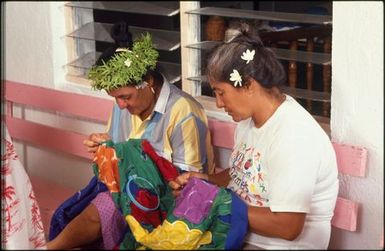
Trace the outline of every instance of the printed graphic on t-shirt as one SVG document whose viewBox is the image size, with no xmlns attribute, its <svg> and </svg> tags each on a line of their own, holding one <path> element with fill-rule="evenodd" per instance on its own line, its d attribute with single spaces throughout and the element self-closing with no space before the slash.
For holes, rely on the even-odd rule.
<svg viewBox="0 0 385 251">
<path fill-rule="evenodd" d="M 261 159 L 262 157 L 258 150 L 253 147 L 247 146 L 244 142 L 238 146 L 240 147 L 235 148 L 230 157 L 230 176 L 233 178 L 228 187 L 238 194 L 244 201 L 250 204 L 258 206 L 268 206 L 267 190 L 266 173 L 261 163 Z"/>
</svg>

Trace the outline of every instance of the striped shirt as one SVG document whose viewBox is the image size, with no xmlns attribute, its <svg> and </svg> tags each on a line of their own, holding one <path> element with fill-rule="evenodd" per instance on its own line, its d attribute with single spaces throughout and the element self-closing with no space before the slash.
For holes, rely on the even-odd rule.
<svg viewBox="0 0 385 251">
<path fill-rule="evenodd" d="M 142 121 L 137 115 L 131 115 L 127 109 L 122 110 L 115 104 L 107 127 L 108 132 L 115 143 L 124 141 L 131 138 L 137 139 L 140 138 L 147 139 L 159 155 L 169 160 L 177 167 L 182 170 L 189 171 L 195 171 L 213 173 L 213 152 L 207 117 L 202 106 L 191 96 L 165 80 L 161 89 L 161 91 L 152 113 L 148 118 Z"/>
</svg>

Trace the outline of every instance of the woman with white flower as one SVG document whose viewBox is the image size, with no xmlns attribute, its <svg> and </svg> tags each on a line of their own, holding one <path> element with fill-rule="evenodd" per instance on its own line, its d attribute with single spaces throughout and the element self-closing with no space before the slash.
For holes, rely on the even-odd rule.
<svg viewBox="0 0 385 251">
<path fill-rule="evenodd" d="M 248 206 L 247 210 L 249 230 L 255 234 L 249 236 L 248 242 L 262 249 L 327 249 L 330 240 L 331 222 L 338 192 L 337 164 L 334 150 L 329 138 L 312 116 L 292 97 L 281 92 L 279 86 L 286 83 L 286 74 L 282 66 L 272 51 L 264 46 L 257 34 L 244 22 L 238 26 L 230 28 L 226 33 L 226 42 L 215 47 L 209 57 L 207 67 L 207 76 L 211 86 L 215 93 L 217 106 L 224 109 L 238 123 L 235 133 L 234 147 L 229 160 L 229 169 L 217 174 L 210 175 L 193 172 L 183 173 L 170 184 L 177 195 L 191 177 L 198 177 L 228 188 L 238 194 Z"/>
<path fill-rule="evenodd" d="M 157 61 L 159 54 L 154 48 L 149 33 L 132 43 L 127 24 L 119 23 L 112 29 L 112 35 L 117 42 L 123 42 L 105 51 L 98 60 L 95 67 L 88 73 L 94 89 L 103 90 L 116 100 L 108 126 L 107 133 L 93 133 L 84 142 L 89 152 L 94 154 L 101 142 L 111 139 L 114 143 L 121 142 L 131 139 L 147 139 L 158 154 L 172 162 L 181 171 L 193 171 L 209 173 L 213 172 L 213 163 L 211 143 L 207 117 L 202 106 L 192 97 L 175 86 L 170 84 L 167 80 L 157 69 Z M 110 250 L 117 247 L 128 227 L 126 222 L 121 213 L 115 206 L 110 194 L 108 191 L 98 194 L 85 209 L 68 224 L 54 239 L 47 243 L 47 249 L 71 249 L 99 241 L 97 248 Z"/>
</svg>

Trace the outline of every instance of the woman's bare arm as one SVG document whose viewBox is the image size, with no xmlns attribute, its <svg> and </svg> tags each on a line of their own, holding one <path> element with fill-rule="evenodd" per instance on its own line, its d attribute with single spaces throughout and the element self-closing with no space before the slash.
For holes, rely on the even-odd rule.
<svg viewBox="0 0 385 251">
<path fill-rule="evenodd" d="M 302 231 L 305 221 L 306 213 L 282 212 L 272 212 L 269 207 L 258 207 L 248 206 L 248 211 L 249 229 L 254 232 L 260 235 L 271 237 L 276 237 L 291 241 L 297 238 Z"/>
</svg>

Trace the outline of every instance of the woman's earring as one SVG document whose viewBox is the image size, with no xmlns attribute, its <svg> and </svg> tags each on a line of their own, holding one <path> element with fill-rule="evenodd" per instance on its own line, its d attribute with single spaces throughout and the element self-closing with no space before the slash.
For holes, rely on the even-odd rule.
<svg viewBox="0 0 385 251">
<path fill-rule="evenodd" d="M 153 87 L 149 87 L 151 88 L 151 91 L 154 95 L 155 93 L 155 91 Z"/>
</svg>

